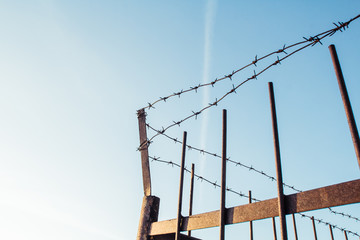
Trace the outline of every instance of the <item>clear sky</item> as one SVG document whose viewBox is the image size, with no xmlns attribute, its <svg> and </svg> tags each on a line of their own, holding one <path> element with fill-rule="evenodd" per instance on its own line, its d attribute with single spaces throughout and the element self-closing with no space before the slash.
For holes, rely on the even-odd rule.
<svg viewBox="0 0 360 240">
<path fill-rule="evenodd" d="M 261 56 L 331 28 L 333 22 L 346 21 L 360 14 L 360 1 L 218 1 L 214 0 L 182 1 L 135 1 L 0 0 L 0 238 L 10 240 L 31 239 L 95 239 L 135 239 L 143 193 L 141 175 L 140 154 L 136 150 L 139 144 L 136 111 L 161 97 L 224 76 L 254 60 L 255 55 Z M 327 45 L 336 44 L 357 123 L 360 124 L 360 85 L 359 78 L 360 46 L 360 19 L 350 24 L 348 29 L 322 41 L 323 45 L 318 45 L 304 50 L 267 71 L 256 80 L 247 83 L 213 109 L 168 133 L 180 139 L 184 130 L 188 131 L 188 144 L 221 153 L 221 112 L 224 107 L 228 110 L 228 153 L 231 158 L 275 176 L 274 159 L 267 82 L 274 82 L 277 107 L 284 181 L 303 191 L 359 178 L 359 171 Z M 148 112 L 148 122 L 158 129 L 184 117 L 213 101 L 266 65 L 262 65 L 237 74 L 232 82 L 225 80 L 215 87 L 171 99 Z M 160 219 L 175 218 L 179 169 L 152 161 L 153 194 L 161 198 Z M 246 169 L 228 164 L 228 187 L 245 194 L 252 189 L 254 198 L 265 199 L 276 197 L 276 184 Z M 199 213 L 219 209 L 220 190 L 204 182 L 196 181 L 194 212 Z M 213 181 L 220 182 L 220 160 L 189 151 L 186 166 L 196 163 L 196 172 Z M 150 155 L 169 161 L 180 162 L 181 146 L 159 136 L 150 148 Z M 360 234 L 359 222 L 321 210 L 307 214 Z M 254 222 L 255 236 L 259 239 L 272 239 L 272 227 L 270 219 Z M 248 238 L 248 224 L 238 224 L 227 228 L 227 239 Z M 300 239 L 312 239 L 311 221 L 297 216 Z M 360 218 L 359 204 L 333 209 Z M 204 239 L 218 239 L 218 228 L 193 233 Z M 247 203 L 247 199 L 228 193 L 228 207 Z M 329 239 L 328 226 L 317 224 L 319 239 Z M 343 232 L 334 229 L 335 239 L 343 239 Z M 289 239 L 293 239 L 291 219 L 288 219 Z M 359 239 L 349 233 L 349 239 Z M 286 195 L 294 192 L 285 188 Z M 186 174 L 186 190 L 189 178 Z"/>
</svg>

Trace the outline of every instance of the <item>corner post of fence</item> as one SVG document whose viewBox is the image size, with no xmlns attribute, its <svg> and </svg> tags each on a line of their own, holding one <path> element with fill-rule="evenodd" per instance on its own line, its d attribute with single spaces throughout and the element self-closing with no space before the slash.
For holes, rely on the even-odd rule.
<svg viewBox="0 0 360 240">
<path fill-rule="evenodd" d="M 356 124 L 351 105 L 350 101 L 346 87 L 345 82 L 341 68 L 337 53 L 334 45 L 330 45 L 329 48 L 332 60 L 336 75 L 341 95 L 346 114 L 347 119 L 351 134 L 354 146 L 357 159 L 359 167 L 360 167 L 360 140 L 359 135 Z"/>
<path fill-rule="evenodd" d="M 158 221 L 158 217 L 160 200 L 158 197 L 154 196 L 144 196 L 143 199 L 141 210 L 140 218 L 137 237 L 136 240 L 148 240 L 148 237 L 150 230 L 151 223 L 154 222 Z"/>
<path fill-rule="evenodd" d="M 274 142 L 275 155 L 276 171 L 277 178 L 278 200 L 278 204 L 280 224 L 281 239 L 283 240 L 287 240 L 287 232 L 286 223 L 285 206 L 283 188 L 283 183 L 281 166 L 280 153 L 280 146 L 279 141 L 277 121 L 276 112 L 274 92 L 273 87 L 273 83 L 269 81 L 268 86 L 269 88 L 270 102 L 272 121 L 273 134 Z"/>
<path fill-rule="evenodd" d="M 250 233 L 250 240 L 253 240 L 253 222 L 251 221 L 249 221 Z M 252 193 L 253 192 L 249 191 L 249 204 L 253 203 L 252 202 Z"/>
<path fill-rule="evenodd" d="M 193 215 L 192 214 L 193 204 L 193 200 L 194 184 L 194 179 L 195 169 L 195 165 L 196 164 L 192 163 L 191 172 L 190 189 L 189 206 L 189 216 Z M 190 229 L 188 232 L 188 236 L 191 236 L 191 232 Z"/>
<path fill-rule="evenodd" d="M 141 154 L 142 175 L 143 181 L 143 185 L 144 195 L 147 196 L 151 196 L 151 182 L 150 169 L 149 162 L 148 147 L 148 143 L 146 127 L 147 127 L 146 122 L 146 113 L 144 109 L 140 109 L 137 113 L 138 119 L 139 131 L 140 145 L 139 150 Z"/>
<path fill-rule="evenodd" d="M 184 171 L 185 161 L 185 157 L 187 142 L 186 144 L 187 137 L 187 133 L 188 132 L 184 131 L 183 136 L 182 154 L 181 158 L 180 175 L 179 191 L 178 202 L 177 221 L 176 229 L 175 240 L 180 240 L 180 234 L 182 215 L 181 216 L 182 207 L 182 203 L 183 187 Z"/>
<path fill-rule="evenodd" d="M 225 238 L 225 230 L 226 210 L 225 202 L 226 192 L 226 163 L 227 159 L 226 150 L 226 144 L 227 144 L 226 140 L 227 136 L 226 137 L 227 131 L 227 112 L 224 108 L 223 110 L 222 123 L 222 156 L 221 177 L 221 192 L 220 205 L 221 203 L 220 210 L 220 240 L 224 240 Z"/>
</svg>

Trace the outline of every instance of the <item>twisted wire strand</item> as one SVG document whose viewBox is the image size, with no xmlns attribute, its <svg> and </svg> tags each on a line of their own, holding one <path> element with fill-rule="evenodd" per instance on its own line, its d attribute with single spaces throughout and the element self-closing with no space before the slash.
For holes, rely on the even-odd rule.
<svg viewBox="0 0 360 240">
<path fill-rule="evenodd" d="M 312 43 L 311 45 L 313 46 L 320 41 L 323 37 L 323 35 L 327 36 L 331 36 L 338 31 L 342 32 L 344 30 L 349 27 L 350 23 L 360 17 L 360 14 L 346 22 L 341 22 L 333 23 L 336 27 L 331 29 L 313 36 L 307 38 L 303 37 L 304 40 L 290 45 L 289 46 L 283 45 L 283 47 L 259 58 L 256 55 L 254 60 L 242 67 L 236 70 L 232 71 L 233 72 L 224 76 L 225 77 L 217 78 L 211 82 L 197 85 L 188 89 L 179 91 L 169 95 L 165 97 L 161 97 L 157 100 L 151 103 L 144 107 L 140 109 L 152 109 L 157 103 L 162 102 L 166 102 L 170 98 L 177 96 L 180 97 L 182 94 L 194 91 L 197 92 L 201 88 L 211 86 L 213 87 L 216 83 L 222 81 L 226 79 L 232 80 L 232 77 L 239 72 L 253 65 L 256 67 L 257 63 L 273 55 L 282 53 L 287 54 L 286 50 L 290 49 L 297 46 L 308 42 Z"/>
<path fill-rule="evenodd" d="M 253 75 L 235 86 L 233 84 L 232 89 L 218 99 L 204 107 L 198 111 L 192 111 L 192 113 L 186 117 L 180 120 L 176 121 L 166 127 L 162 127 L 156 134 L 149 138 L 148 142 L 144 142 L 143 145 L 145 144 L 149 145 L 153 139 L 160 135 L 164 133 L 171 128 L 175 126 L 180 126 L 184 122 L 188 120 L 193 118 L 197 119 L 198 116 L 206 110 L 213 107 L 218 105 L 218 103 L 225 99 L 229 94 L 237 93 L 236 90 L 247 82 L 255 79 L 270 68 L 279 64 L 286 59 L 298 52 L 308 47 L 313 46 L 319 43 L 322 45 L 321 40 L 336 33 L 338 31 L 342 31 L 342 29 L 348 28 L 349 24 L 356 19 L 360 17 L 359 15 L 345 23 L 339 22 L 339 25 L 334 23 L 337 27 L 312 37 L 306 38 L 304 37 L 305 41 L 301 42 L 307 44 L 297 49 L 292 52 L 281 58 L 277 57 L 277 60 L 261 70 L 260 72 L 256 73 L 255 70 Z M 290 46 L 296 46 L 300 44 L 294 44 Z M 233 74 L 229 74 L 232 76 L 226 78 L 232 78 Z M 168 97 L 164 98 L 164 102 Z M 198 87 L 194 88 L 198 90 Z"/>
<path fill-rule="evenodd" d="M 330 225 L 332 228 L 340 230 L 344 232 L 344 231 L 358 237 L 360 237 L 360 235 L 356 232 L 347 229 L 342 227 L 340 227 L 329 222 L 322 220 L 323 219 L 314 218 L 314 216 L 310 216 L 302 213 L 296 213 L 298 214 L 302 217 L 310 219 L 314 219 L 318 224 Z M 149 156 L 149 158 L 153 161 L 158 162 L 172 166 L 181 167 L 180 164 L 176 163 L 177 162 L 163 160 L 158 157 L 153 156 Z M 202 182 L 204 181 L 205 182 L 209 184 L 215 186 L 213 187 L 218 188 L 222 187 L 217 183 L 217 181 L 214 182 L 200 175 L 194 173 L 195 177 Z M 228 187 L 226 187 L 226 191 L 230 192 L 244 198 L 250 198 L 249 196 L 240 192 L 235 191 Z M 260 202 L 261 200 L 251 197 L 252 200 L 256 202 Z M 192 172 L 185 167 L 184 166 L 184 171 L 188 173 Z"/>
<path fill-rule="evenodd" d="M 220 188 L 221 186 L 215 180 L 215 182 L 208 179 L 202 176 L 195 173 L 194 174 L 198 181 L 199 179 L 202 183 L 203 181 L 215 187 L 216 188 Z M 159 158 L 161 157 L 149 156 L 149 158 L 153 161 L 163 163 L 172 166 L 181 167 L 178 163 L 171 161 L 166 161 Z M 238 192 L 228 187 L 226 187 L 226 191 L 231 192 L 241 197 L 248 198 L 248 199 L 250 198 L 249 195 L 247 195 L 241 192 Z M 261 200 L 251 197 L 251 200 L 255 201 L 253 202 L 257 202 L 261 201 Z M 184 166 L 184 171 L 190 173 L 191 173 L 191 170 L 190 170 L 185 167 Z"/>
<path fill-rule="evenodd" d="M 228 156 L 227 161 L 235 165 L 236 166 L 242 167 L 268 178 L 268 179 L 272 181 L 276 181 L 276 178 L 268 174 L 262 170 L 259 170 L 255 168 L 251 165 L 252 166 L 249 166 L 239 161 L 234 161 L 229 157 Z M 202 149 L 195 147 L 192 146 L 187 144 L 186 147 L 190 150 L 194 150 L 199 152 L 200 153 L 209 155 L 217 158 L 221 158 L 222 157 L 218 154 Z M 360 218 L 351 215 L 343 212 L 340 212 L 336 211 L 329 207 L 328 209 L 332 214 L 339 215 L 343 216 L 356 221 L 359 222 Z M 299 193 L 303 191 L 299 189 L 294 186 L 288 184 L 284 182 L 283 181 L 283 186 L 294 191 Z M 182 141 L 181 141 L 176 138 L 172 137 L 167 134 L 163 133 L 162 135 L 178 144 L 182 144 Z M 147 125 L 148 128 L 154 131 L 159 131 L 154 128 L 148 124 Z"/>
<path fill-rule="evenodd" d="M 356 232 L 352 231 L 342 227 L 340 227 L 336 225 L 332 224 L 329 222 L 324 221 L 321 219 L 314 218 L 314 216 L 312 216 L 306 215 L 302 213 L 298 213 L 301 217 L 310 219 L 314 219 L 318 224 L 323 224 L 329 226 L 330 226 L 334 229 L 337 229 L 343 232 L 346 232 L 352 234 L 354 236 L 360 237 L 360 235 Z"/>
</svg>

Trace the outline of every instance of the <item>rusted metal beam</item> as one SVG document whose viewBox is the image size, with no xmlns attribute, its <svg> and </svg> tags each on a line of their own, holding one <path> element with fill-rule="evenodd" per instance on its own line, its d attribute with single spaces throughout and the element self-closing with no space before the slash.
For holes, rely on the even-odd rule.
<svg viewBox="0 0 360 240">
<path fill-rule="evenodd" d="M 360 203 L 360 179 L 351 181 L 302 192 L 285 196 L 286 214 L 304 212 L 319 209 L 338 206 L 355 203 Z M 228 208 L 226 215 L 226 224 L 231 224 L 245 222 L 252 220 L 259 220 L 279 216 L 277 197 L 259 202 Z M 220 210 L 199 214 L 188 217 L 183 217 L 182 226 L 181 231 L 200 229 L 219 226 L 220 216 Z M 175 219 L 151 223 L 150 235 L 156 235 L 168 233 L 174 233 L 176 230 L 176 219 Z"/>
<path fill-rule="evenodd" d="M 182 154 L 181 158 L 180 175 L 179 191 L 178 202 L 177 221 L 177 226 L 176 231 L 175 240 L 180 240 L 180 232 L 182 216 L 181 214 L 182 206 L 183 185 L 184 172 L 185 160 L 186 149 L 187 143 L 186 145 L 187 137 L 187 133 L 188 132 L 184 131 L 183 136 Z"/>
<path fill-rule="evenodd" d="M 171 234 L 167 234 L 155 236 L 154 235 L 153 240 L 174 240 L 175 238 L 175 234 L 173 233 Z M 182 234 L 180 234 L 180 240 L 202 240 L 194 237 L 193 237 Z"/>
<path fill-rule="evenodd" d="M 340 64 L 335 47 L 334 45 L 330 45 L 329 48 L 335 71 L 340 91 L 345 110 L 347 119 L 351 134 L 354 146 L 357 159 L 359 167 L 360 167 L 360 140 L 359 135 L 356 124 L 351 105 L 345 83 Z"/>
<path fill-rule="evenodd" d="M 221 176 L 221 188 L 220 209 L 220 223 L 219 221 L 220 227 L 220 240 L 224 240 L 225 238 L 225 234 L 226 214 L 226 208 L 225 204 L 226 200 L 226 164 L 227 160 L 226 151 L 226 146 L 227 120 L 227 113 L 225 109 L 223 109 L 222 134 L 222 155 Z"/>
<path fill-rule="evenodd" d="M 156 222 L 158 219 L 159 208 L 160 200 L 158 197 L 154 196 L 144 196 L 140 215 L 140 219 L 139 223 L 138 232 L 136 240 L 148 240 L 148 236 L 150 231 L 150 227 L 152 222 Z"/>
<path fill-rule="evenodd" d="M 281 239 L 283 240 L 287 240 L 287 232 L 285 212 L 285 208 L 283 188 L 283 182 L 281 165 L 280 152 L 280 147 L 278 131 L 276 111 L 274 92 L 273 88 L 273 84 L 274 83 L 270 82 L 268 84 L 270 100 L 271 115 L 272 119 L 273 136 L 274 144 L 275 159 L 276 171 L 277 181 L 278 201 L 279 217 L 280 223 L 280 227 Z"/>
<path fill-rule="evenodd" d="M 149 164 L 148 147 L 148 143 L 146 127 L 146 113 L 144 109 L 140 109 L 137 113 L 138 117 L 139 132 L 140 142 L 140 147 L 139 149 L 141 153 L 142 174 L 143 180 L 143 185 L 144 195 L 147 196 L 151 196 L 151 183 L 150 168 Z"/>
</svg>

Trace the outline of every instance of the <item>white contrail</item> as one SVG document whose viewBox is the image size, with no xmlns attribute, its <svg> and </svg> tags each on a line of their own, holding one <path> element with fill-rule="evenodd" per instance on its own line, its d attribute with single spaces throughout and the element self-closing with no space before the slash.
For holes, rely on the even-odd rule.
<svg viewBox="0 0 360 240">
<path fill-rule="evenodd" d="M 206 5 L 205 20 L 204 44 L 203 72 L 202 83 L 206 83 L 210 82 L 209 76 L 210 72 L 211 58 L 211 42 L 215 17 L 216 16 L 217 0 L 208 0 Z M 201 133 L 200 145 L 201 149 L 206 149 L 207 133 L 208 129 L 209 113 L 208 111 L 204 111 L 202 116 Z M 210 101 L 210 93 L 208 88 L 205 88 L 203 92 L 202 103 L 203 107 L 207 106 Z M 206 162 L 204 154 L 200 159 L 200 175 L 203 175 L 204 170 Z M 200 196 L 204 195 L 201 192 Z M 200 193 L 202 190 L 200 187 Z"/>
</svg>

